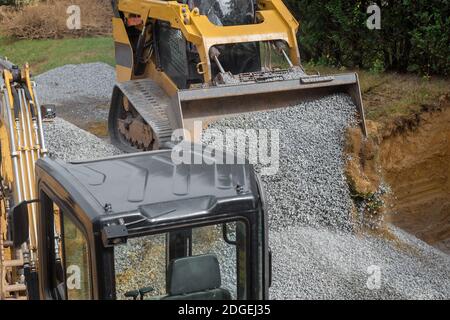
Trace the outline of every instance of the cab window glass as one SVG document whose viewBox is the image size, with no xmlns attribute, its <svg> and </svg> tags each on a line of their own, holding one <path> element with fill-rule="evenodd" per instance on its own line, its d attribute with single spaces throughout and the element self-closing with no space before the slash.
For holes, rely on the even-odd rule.
<svg viewBox="0 0 450 320">
<path fill-rule="evenodd" d="M 48 196 L 44 195 L 46 202 L 45 208 L 49 211 L 49 219 L 52 223 L 49 232 L 53 233 L 50 238 L 54 240 L 49 249 L 53 250 L 51 263 L 52 272 L 50 282 L 53 298 L 62 300 L 66 299 L 73 300 L 88 300 L 92 298 L 91 287 L 91 275 L 88 242 L 83 232 L 57 204 L 52 202 Z"/>
<path fill-rule="evenodd" d="M 229 291 L 233 299 L 238 298 L 238 288 L 237 279 L 238 273 L 245 277 L 245 269 L 239 270 L 238 262 L 236 259 L 237 250 L 236 245 L 225 242 L 223 226 L 225 225 L 216 225 L 206 227 L 193 229 L 192 236 L 192 254 L 195 256 L 209 254 L 214 254 L 219 261 L 220 266 L 222 287 Z M 236 223 L 231 224 L 226 224 L 228 233 L 227 236 L 235 242 L 235 227 Z"/>
<path fill-rule="evenodd" d="M 117 299 L 126 299 L 125 294 L 126 292 L 143 288 L 151 287 L 152 291 L 147 295 L 155 297 L 166 295 L 166 234 L 159 234 L 138 238 L 128 239 L 127 244 L 114 247 L 116 286 Z"/>
<path fill-rule="evenodd" d="M 144 299 L 170 299 L 172 294 L 168 291 L 167 284 L 169 275 L 169 266 L 171 262 L 168 258 L 170 244 L 168 245 L 170 237 L 168 233 L 164 233 L 140 238 L 128 239 L 127 245 L 115 246 L 114 251 L 117 299 L 133 299 L 132 293 L 137 294 L 141 288 L 145 290 Z M 214 256 L 219 263 L 221 282 L 220 290 L 232 299 L 246 299 L 246 262 L 247 254 L 245 245 L 246 241 L 245 223 L 239 222 L 226 224 L 225 230 L 223 224 L 177 231 L 187 235 L 191 235 L 188 246 L 188 255 L 193 257 L 206 256 Z M 141 294 L 134 298 L 141 299 Z M 197 294 L 191 292 L 187 292 L 184 294 Z M 199 294 L 208 294 L 208 292 L 200 292 Z"/>
<path fill-rule="evenodd" d="M 91 298 L 90 276 L 89 263 L 89 256 L 87 240 L 81 230 L 67 217 L 63 217 L 63 239 L 66 276 L 67 298 L 70 300 L 86 300 Z"/>
</svg>

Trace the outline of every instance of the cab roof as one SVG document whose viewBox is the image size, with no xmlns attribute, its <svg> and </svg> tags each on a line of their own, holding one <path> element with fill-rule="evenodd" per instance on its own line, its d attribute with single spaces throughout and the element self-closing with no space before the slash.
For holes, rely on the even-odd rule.
<svg viewBox="0 0 450 320">
<path fill-rule="evenodd" d="M 252 165 L 246 164 L 224 165 L 220 164 L 176 165 L 172 160 L 170 150 L 125 155 L 91 161 L 67 163 L 47 157 L 37 162 L 38 183 L 45 183 L 53 189 L 61 189 L 57 197 L 65 200 L 69 206 L 78 205 L 82 210 L 81 215 L 93 222 L 121 219 L 126 224 L 141 228 L 146 225 L 160 224 L 200 217 L 206 218 L 211 215 L 228 214 L 257 209 L 259 200 L 257 180 Z"/>
</svg>

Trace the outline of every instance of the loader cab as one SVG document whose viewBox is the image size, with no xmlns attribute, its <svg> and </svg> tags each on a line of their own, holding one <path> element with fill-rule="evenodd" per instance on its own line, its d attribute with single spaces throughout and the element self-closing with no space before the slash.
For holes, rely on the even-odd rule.
<svg viewBox="0 0 450 320">
<path fill-rule="evenodd" d="M 159 151 L 88 162 L 68 164 L 50 159 L 39 160 L 37 164 L 38 186 L 40 194 L 38 230 L 39 240 L 39 294 L 41 299 L 81 300 L 98 299 L 202 300 L 267 299 L 270 279 L 270 260 L 267 242 L 267 219 L 258 181 L 250 165 L 227 166 L 211 165 L 176 166 L 170 160 L 171 151 Z"/>
<path fill-rule="evenodd" d="M 195 46 L 184 38 L 179 30 L 172 27 L 168 22 L 158 20 L 155 25 L 155 29 L 154 34 L 156 38 L 155 47 L 157 68 L 164 71 L 167 75 L 179 89 L 188 89 L 192 85 L 197 85 L 204 82 L 203 73 L 198 72 L 197 66 L 200 62 L 198 50 Z M 200 14 L 206 16 L 211 23 L 219 27 L 238 26 L 247 25 L 256 23 L 256 1 L 252 0 L 188 0 L 183 2 L 188 4 L 190 9 L 198 9 Z M 224 69 L 236 75 L 241 73 L 261 71 L 260 45 L 255 42 L 249 42 L 215 46 L 220 53 L 220 61 Z M 210 65 L 213 79 L 219 74 L 220 69 L 214 62 Z"/>
<path fill-rule="evenodd" d="M 210 22 L 216 25 L 221 26 L 243 25 L 255 23 L 255 18 L 257 5 L 255 0 L 187 0 L 190 9 L 198 8 L 200 13 L 207 16 Z"/>
</svg>

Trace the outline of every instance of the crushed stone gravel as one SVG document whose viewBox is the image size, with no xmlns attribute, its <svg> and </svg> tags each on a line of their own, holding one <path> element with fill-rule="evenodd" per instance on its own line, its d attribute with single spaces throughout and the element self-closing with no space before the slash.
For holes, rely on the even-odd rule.
<svg viewBox="0 0 450 320">
<path fill-rule="evenodd" d="M 391 227 L 389 239 L 357 231 L 351 217 L 352 203 L 343 172 L 343 154 L 344 132 L 348 125 L 354 125 L 354 107 L 347 96 L 333 95 L 324 98 L 320 101 L 302 103 L 297 107 L 223 120 L 211 126 L 215 128 L 280 128 L 280 172 L 276 175 L 263 177 L 270 213 L 270 243 L 274 255 L 273 266 L 274 282 L 269 294 L 275 299 L 450 299 L 450 257 L 401 230 Z M 69 94 L 76 100 L 82 101 L 86 97 L 109 98 L 114 81 L 114 72 L 111 67 L 103 64 L 61 67 L 38 79 L 42 96 L 57 100 Z M 53 155 L 67 161 L 102 157 L 121 153 L 116 149 L 94 136 L 60 119 L 56 119 L 53 123 L 44 124 L 48 148 Z M 232 267 L 222 265 L 223 279 L 233 279 Z M 55 96 L 52 89 L 55 82 L 64 96 Z M 128 253 L 124 252 L 122 259 L 129 261 Z M 105 79 L 101 84 L 97 79 Z M 62 83 L 70 79 L 69 84 Z"/>
<path fill-rule="evenodd" d="M 267 204 L 269 209 L 272 230 L 278 230 L 296 222 L 311 226 L 321 226 L 325 225 L 341 229 L 351 229 L 353 223 L 351 218 L 352 202 L 344 173 L 345 162 L 343 157 L 344 134 L 347 127 L 354 124 L 355 112 L 355 107 L 347 95 L 331 95 L 318 100 L 302 103 L 297 106 L 271 111 L 245 114 L 236 117 L 224 119 L 210 125 L 208 129 L 217 129 L 224 133 L 229 129 L 279 130 L 279 171 L 274 175 L 263 175 L 262 180 L 265 187 Z M 211 144 L 220 149 L 224 150 L 216 141 L 206 140 L 204 144 Z M 258 163 L 255 167 L 259 173 L 265 166 Z M 247 156 L 252 148 L 256 148 L 260 146 L 252 144 L 247 148 Z"/>
<path fill-rule="evenodd" d="M 58 104 L 71 102 L 84 103 L 82 102 L 109 101 L 111 98 L 112 92 L 115 82 L 115 73 L 114 68 L 104 63 L 88 63 L 90 64 L 71 65 L 67 65 L 53 69 L 37 76 L 34 79 L 38 87 L 38 91 L 41 103 L 52 104 Z"/>
<path fill-rule="evenodd" d="M 229 129 L 278 129 L 280 138 L 280 166 L 277 174 L 262 176 L 270 218 L 270 243 L 273 253 L 273 286 L 270 291 L 271 299 L 448 299 L 450 295 L 450 257 L 402 231 L 392 227 L 389 232 L 395 241 L 391 241 L 386 238 L 359 231 L 364 217 L 357 221 L 352 212 L 362 210 L 354 207 L 344 172 L 344 133 L 349 126 L 355 125 L 355 107 L 347 95 L 338 94 L 279 110 L 248 114 L 222 120 L 210 125 L 208 129 L 217 129 L 224 133 Z M 213 140 L 205 139 L 205 143 L 223 150 L 224 146 Z M 257 164 L 255 169 L 260 172 L 264 166 Z M 388 192 L 385 185 L 380 193 Z M 246 153 L 247 159 L 251 149 L 247 148 Z"/>
<path fill-rule="evenodd" d="M 331 230 L 327 228 L 316 228 L 304 226 L 294 226 L 278 231 L 272 231 L 270 235 L 270 243 L 273 250 L 273 285 L 270 291 L 271 299 L 283 300 L 288 299 L 349 299 L 353 300 L 368 299 L 450 299 L 450 257 L 447 255 L 399 229 L 392 227 L 390 231 L 397 238 L 395 242 L 376 236 Z"/>
<path fill-rule="evenodd" d="M 90 160 L 121 154 L 117 148 L 88 132 L 83 130 L 72 124 L 60 118 L 56 118 L 50 122 L 44 122 L 43 128 L 46 145 L 50 156 L 69 162 L 72 161 L 77 161 Z"/>
</svg>

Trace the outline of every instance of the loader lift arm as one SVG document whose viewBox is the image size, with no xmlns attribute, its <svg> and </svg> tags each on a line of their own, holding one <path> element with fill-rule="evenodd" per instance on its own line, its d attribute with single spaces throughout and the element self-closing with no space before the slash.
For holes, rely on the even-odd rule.
<svg viewBox="0 0 450 320">
<path fill-rule="evenodd" d="M 124 14 L 125 20 L 135 17 L 142 19 L 144 26 L 148 19 L 155 19 L 169 23 L 171 28 L 180 30 L 187 41 L 195 45 L 200 56 L 200 63 L 204 72 L 204 83 L 212 82 L 211 63 L 209 53 L 211 48 L 218 45 L 281 40 L 288 44 L 290 60 L 296 65 L 301 64 L 296 35 L 299 25 L 295 19 L 280 0 L 270 0 L 258 1 L 259 10 L 257 12 L 258 23 L 246 24 L 245 26 L 235 25 L 220 26 L 212 23 L 206 15 L 201 14 L 199 8 L 189 8 L 188 4 L 179 3 L 175 1 L 165 1 L 155 0 L 139 1 L 139 6 L 136 5 L 137 1 L 129 0 L 118 1 L 117 9 Z"/>
</svg>

